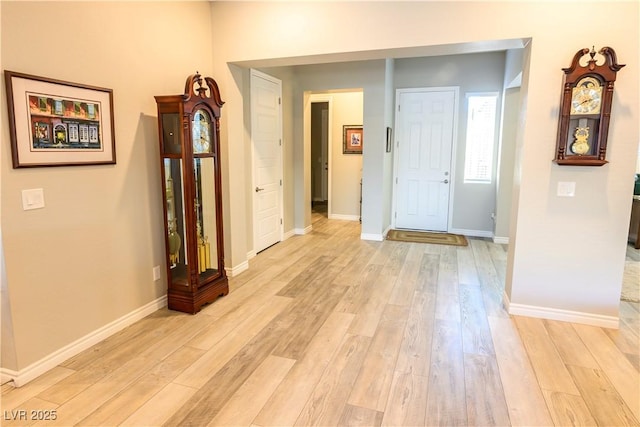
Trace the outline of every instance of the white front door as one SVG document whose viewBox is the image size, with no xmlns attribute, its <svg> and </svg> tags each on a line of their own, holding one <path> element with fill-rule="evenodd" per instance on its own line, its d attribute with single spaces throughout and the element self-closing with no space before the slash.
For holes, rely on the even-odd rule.
<svg viewBox="0 0 640 427">
<path fill-rule="evenodd" d="M 253 156 L 253 183 L 252 187 L 253 205 L 254 250 L 256 253 L 282 240 L 282 154 L 281 137 L 282 133 L 281 116 L 281 81 L 265 74 L 252 70 L 251 75 L 251 133 Z"/>
<path fill-rule="evenodd" d="M 399 90 L 397 96 L 396 141 L 398 141 L 397 154 L 395 200 L 396 205 L 395 228 L 438 231 L 447 231 L 448 227 L 450 189 L 452 180 L 451 165 L 455 109 L 457 101 L 457 87 L 419 90 Z"/>
</svg>

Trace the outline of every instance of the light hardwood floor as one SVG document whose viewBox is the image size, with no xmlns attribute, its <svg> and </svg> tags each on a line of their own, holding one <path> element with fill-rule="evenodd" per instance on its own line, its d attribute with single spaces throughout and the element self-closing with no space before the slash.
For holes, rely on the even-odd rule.
<svg viewBox="0 0 640 427">
<path fill-rule="evenodd" d="M 231 292 L 194 316 L 162 309 L 71 359 L 19 389 L 6 385 L 2 389 L 3 425 L 170 426 L 334 426 L 518 425 L 523 426 L 567 425 L 638 426 L 640 418 L 640 304 L 622 302 L 620 330 L 507 315 L 502 305 L 506 247 L 475 238 L 465 247 L 360 240 L 358 222 L 332 221 L 314 214 L 313 232 L 304 236 L 295 236 L 266 250 L 250 261 L 250 269 L 230 281 Z M 55 411 L 56 421 L 43 422 L 12 420 L 23 410 Z"/>
</svg>

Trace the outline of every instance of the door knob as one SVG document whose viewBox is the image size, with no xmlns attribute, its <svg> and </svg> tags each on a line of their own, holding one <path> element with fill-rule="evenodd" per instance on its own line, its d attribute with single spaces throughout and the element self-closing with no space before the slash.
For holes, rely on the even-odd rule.
<svg viewBox="0 0 640 427">
<path fill-rule="evenodd" d="M 447 184 L 449 183 L 448 179 L 445 179 L 445 180 L 441 182 Z"/>
<path fill-rule="evenodd" d="M 255 191 L 256 192 L 263 191 L 264 189 L 265 188 L 260 188 L 256 186 Z"/>
</svg>

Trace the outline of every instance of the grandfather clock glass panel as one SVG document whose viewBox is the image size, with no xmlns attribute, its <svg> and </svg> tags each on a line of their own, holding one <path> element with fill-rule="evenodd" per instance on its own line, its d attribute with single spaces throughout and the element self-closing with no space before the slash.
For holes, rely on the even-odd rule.
<svg viewBox="0 0 640 427">
<path fill-rule="evenodd" d="M 197 313 L 204 304 L 210 303 L 219 297 L 228 293 L 228 280 L 224 269 L 221 182 L 219 151 L 219 127 L 220 111 L 223 104 L 217 85 L 213 79 L 195 74 L 187 78 L 184 95 L 155 96 L 157 102 L 163 187 L 168 294 L 168 308 L 191 313 Z"/>
</svg>

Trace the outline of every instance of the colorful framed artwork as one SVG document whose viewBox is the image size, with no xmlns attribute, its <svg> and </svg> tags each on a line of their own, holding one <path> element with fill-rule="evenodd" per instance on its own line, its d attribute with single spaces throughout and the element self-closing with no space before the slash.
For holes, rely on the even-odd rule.
<svg viewBox="0 0 640 427">
<path fill-rule="evenodd" d="M 113 111 L 113 94 L 111 89 L 102 88 L 4 70 L 6 86 L 13 168 L 57 166 L 116 164 Z"/>
<path fill-rule="evenodd" d="M 343 154 L 362 154 L 363 144 L 363 125 L 343 125 Z"/>
</svg>

